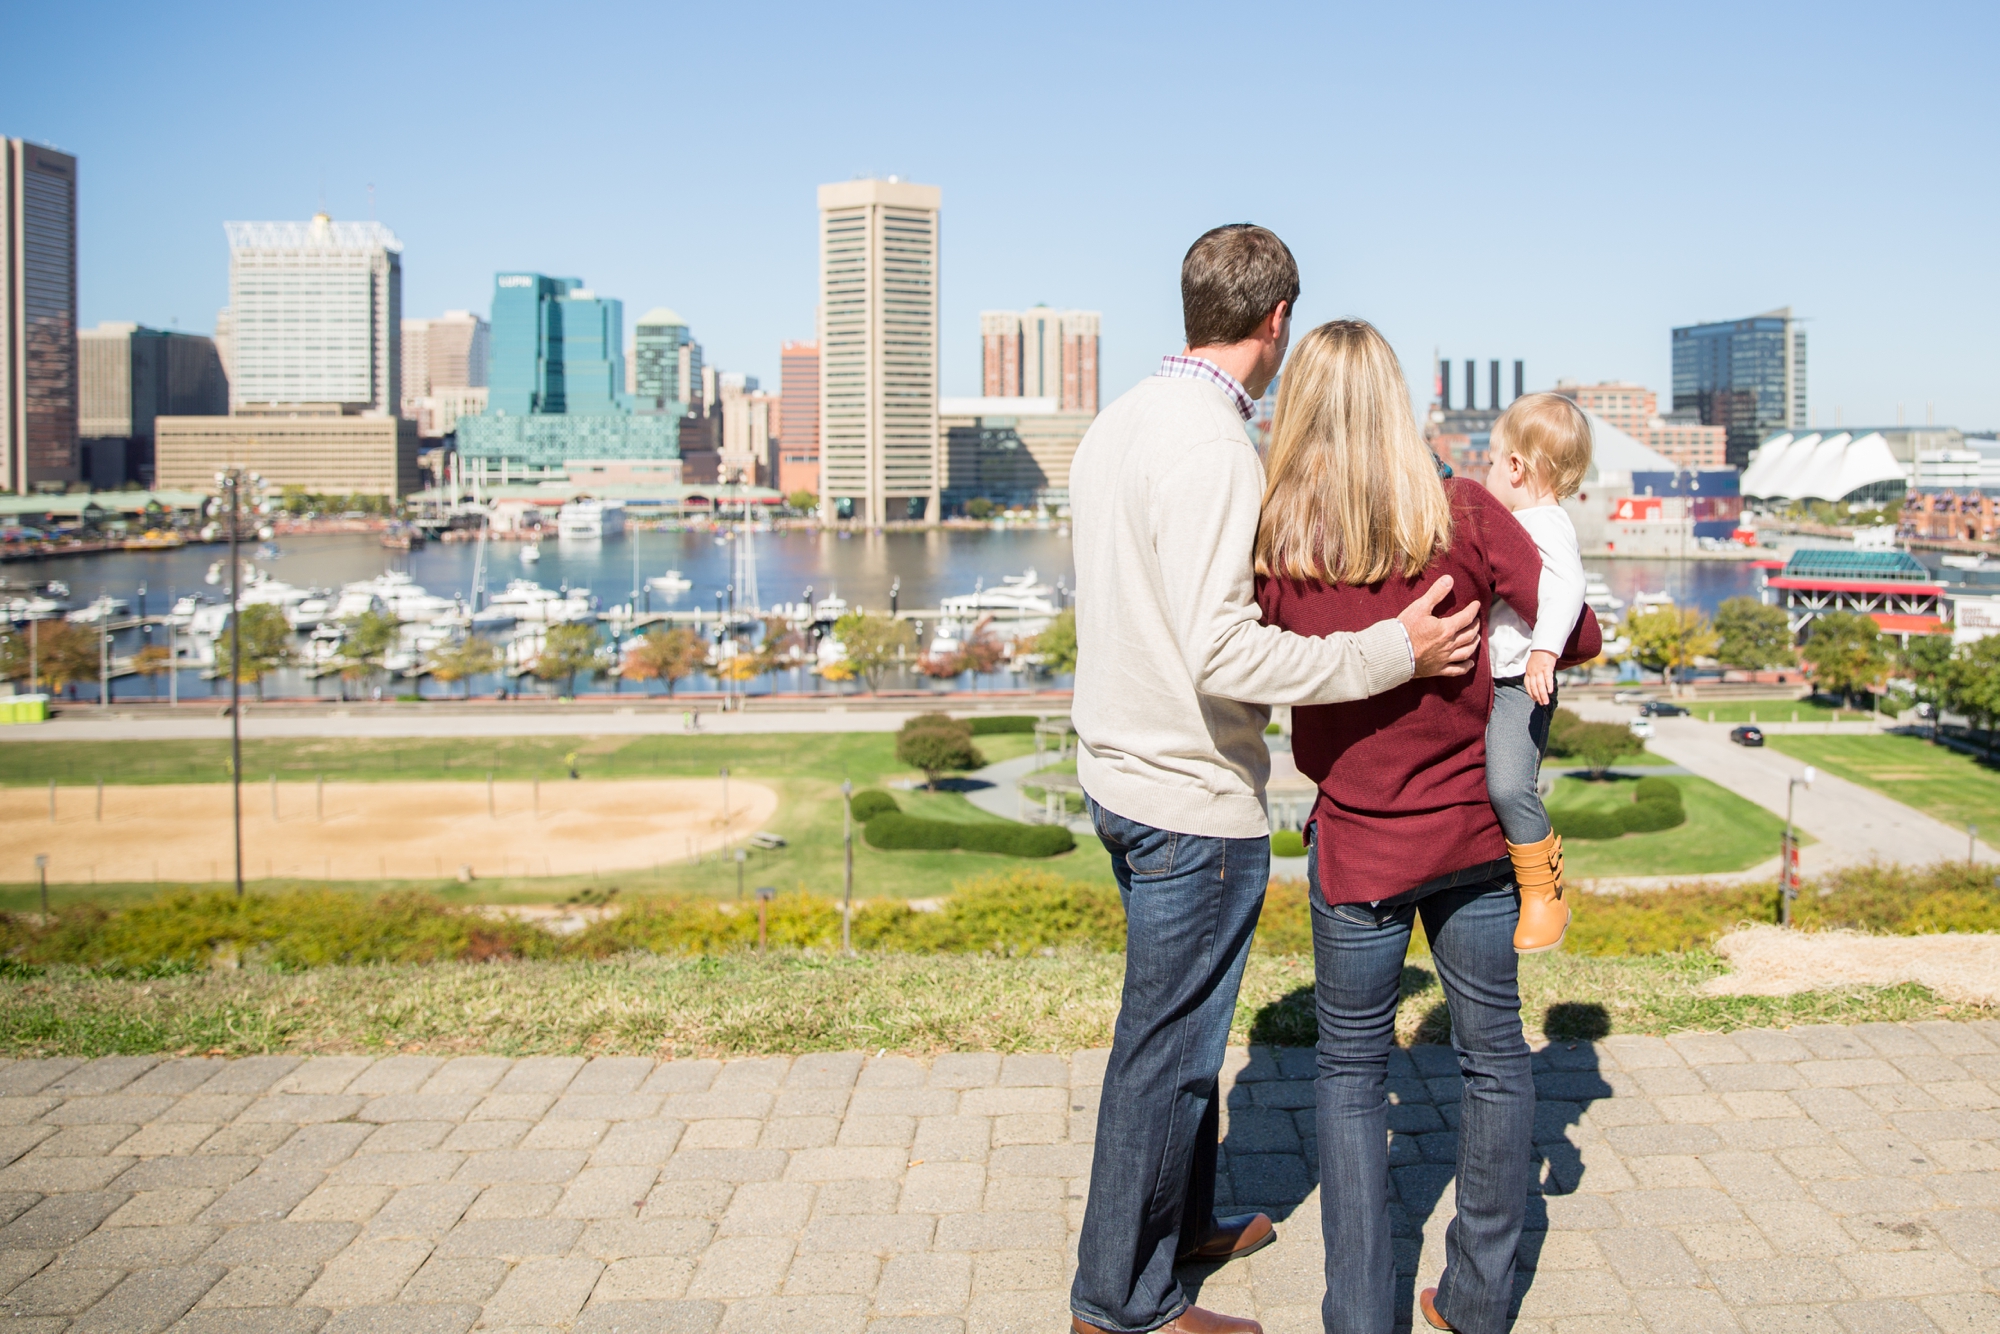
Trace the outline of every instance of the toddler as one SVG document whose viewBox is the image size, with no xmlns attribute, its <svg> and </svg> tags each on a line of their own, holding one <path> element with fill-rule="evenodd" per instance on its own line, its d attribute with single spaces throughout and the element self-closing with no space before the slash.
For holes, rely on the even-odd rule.
<svg viewBox="0 0 2000 1334">
<path fill-rule="evenodd" d="M 1571 915 L 1562 898 L 1562 847 L 1538 794 L 1539 773 L 1556 700 L 1555 665 L 1584 607 L 1586 581 L 1574 526 L 1558 501 L 1578 492 L 1592 456 L 1589 420 L 1572 401 L 1550 392 L 1518 398 L 1492 425 L 1487 490 L 1511 511 L 1533 539 L 1542 556 L 1537 621 L 1531 626 L 1503 600 L 1496 600 L 1489 617 L 1488 644 L 1494 695 L 1486 737 L 1488 793 L 1508 844 L 1522 903 L 1513 946 L 1523 953 L 1551 950 L 1561 943 Z"/>
</svg>

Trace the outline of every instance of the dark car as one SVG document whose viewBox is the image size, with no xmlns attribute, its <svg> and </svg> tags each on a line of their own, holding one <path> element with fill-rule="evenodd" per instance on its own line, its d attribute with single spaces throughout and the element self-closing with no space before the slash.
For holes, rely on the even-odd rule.
<svg viewBox="0 0 2000 1334">
<path fill-rule="evenodd" d="M 1686 716 L 1690 713 L 1687 708 L 1665 701 L 1650 701 L 1643 704 L 1639 710 L 1640 716 L 1661 717 Z"/>
<path fill-rule="evenodd" d="M 1762 747 L 1765 743 L 1764 735 L 1759 727 L 1752 725 L 1740 725 L 1731 730 L 1730 739 L 1737 744 L 1749 747 Z"/>
</svg>

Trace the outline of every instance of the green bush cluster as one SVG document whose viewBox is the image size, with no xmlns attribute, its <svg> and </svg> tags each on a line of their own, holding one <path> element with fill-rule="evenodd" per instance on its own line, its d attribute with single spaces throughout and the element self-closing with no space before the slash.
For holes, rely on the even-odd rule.
<svg viewBox="0 0 2000 1334">
<path fill-rule="evenodd" d="M 1065 826 L 930 820 L 897 812 L 874 815 L 865 825 L 865 837 L 870 846 L 886 850 L 959 850 L 1028 857 L 1047 857 L 1069 852 L 1076 846 L 1074 837 Z"/>
<path fill-rule="evenodd" d="M 1555 811 L 1550 818 L 1556 832 L 1566 840 L 1599 840 L 1616 838 L 1628 833 L 1656 832 L 1680 826 L 1687 818 L 1679 786 L 1667 778 L 1647 777 L 1635 784 L 1634 800 L 1630 806 L 1608 810 Z"/>
<path fill-rule="evenodd" d="M 1306 846 L 1302 832 L 1295 830 L 1277 830 L 1271 836 L 1271 856 L 1276 857 L 1299 857 L 1305 855 Z"/>
<path fill-rule="evenodd" d="M 900 806 L 890 794 L 878 789 L 865 789 L 853 794 L 850 800 L 850 809 L 855 820 L 864 824 L 882 814 L 900 812 Z"/>
</svg>

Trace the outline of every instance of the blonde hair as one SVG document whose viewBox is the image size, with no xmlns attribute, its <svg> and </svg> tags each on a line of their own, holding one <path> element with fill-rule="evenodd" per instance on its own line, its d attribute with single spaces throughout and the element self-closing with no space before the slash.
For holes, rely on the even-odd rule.
<svg viewBox="0 0 2000 1334">
<path fill-rule="evenodd" d="M 1575 402 L 1557 393 L 1539 392 L 1516 399 L 1491 426 L 1490 456 L 1496 464 L 1509 455 L 1515 456 L 1560 499 L 1575 494 L 1583 483 L 1592 459 L 1592 434 L 1588 417 Z"/>
<path fill-rule="evenodd" d="M 1285 366 L 1268 453 L 1268 479 L 1254 551 L 1258 573 L 1348 585 L 1373 584 L 1396 572 L 1413 579 L 1451 542 L 1451 507 L 1431 452 L 1421 438 L 1411 412 L 1407 386 L 1392 348 L 1374 327 L 1361 320 L 1338 320 L 1316 327 L 1305 335 Z"/>
</svg>

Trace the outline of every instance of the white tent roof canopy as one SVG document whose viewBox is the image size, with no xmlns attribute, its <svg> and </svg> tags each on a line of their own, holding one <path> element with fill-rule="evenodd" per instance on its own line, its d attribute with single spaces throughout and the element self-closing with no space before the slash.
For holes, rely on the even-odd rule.
<svg viewBox="0 0 2000 1334">
<path fill-rule="evenodd" d="M 1866 487 L 1886 482 L 1905 480 L 1906 474 L 1880 433 L 1872 430 L 1857 437 L 1845 431 L 1825 432 L 1781 433 L 1768 439 L 1753 454 L 1740 482 L 1743 495 L 1769 499 L 1838 501 Z"/>
</svg>

